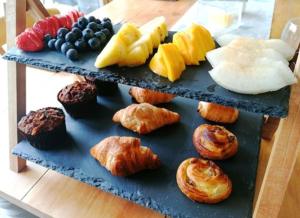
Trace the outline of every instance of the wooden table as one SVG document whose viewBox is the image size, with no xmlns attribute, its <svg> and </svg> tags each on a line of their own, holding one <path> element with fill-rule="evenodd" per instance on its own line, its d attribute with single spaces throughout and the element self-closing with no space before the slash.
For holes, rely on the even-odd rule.
<svg viewBox="0 0 300 218">
<path fill-rule="evenodd" d="M 0 194 L 19 205 L 40 216 L 67 217 L 161 217 L 163 215 L 97 189 L 36 165 L 27 162 L 27 169 L 18 174 L 8 170 L 7 164 L 2 164 L 4 154 L 0 151 L 0 177 L 6 180 L 0 179 Z M 300 116 L 300 84 L 293 86 L 290 104 L 290 112 L 288 118 L 282 120 L 274 141 L 268 141 L 262 140 L 259 166 L 257 175 L 256 198 L 258 203 L 254 213 L 258 217 L 276 217 L 280 210 L 285 191 L 296 159 L 296 149 L 299 142 Z M 145 0 L 115 0 L 104 7 L 94 12 L 94 16 L 109 16 L 114 22 L 125 21 L 130 21 L 141 24 L 156 16 L 162 15 L 166 17 L 168 26 L 172 26 L 194 2 L 189 0 L 169 1 Z M 30 107 L 36 108 L 50 104 L 49 101 L 32 101 L 39 96 L 54 96 L 59 88 L 78 77 L 67 74 L 53 74 L 34 69 L 28 68 L 27 72 L 28 98 Z M 276 2 L 272 27 L 272 37 L 279 37 L 283 26 L 289 18 L 300 16 L 300 2 L 296 0 L 277 0 Z M 282 217 L 293 217 L 293 211 L 284 211 Z M 46 84 L 41 90 L 39 84 Z M 269 160 L 272 144 L 273 150 Z M 297 178 L 294 183 L 299 186 Z M 46 83 L 38 81 L 49 81 Z M 297 207 L 292 210 L 297 211 Z"/>
</svg>

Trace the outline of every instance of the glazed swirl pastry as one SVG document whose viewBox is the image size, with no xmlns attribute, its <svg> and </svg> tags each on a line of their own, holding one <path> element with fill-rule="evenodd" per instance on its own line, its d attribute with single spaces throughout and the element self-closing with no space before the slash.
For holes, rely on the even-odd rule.
<svg viewBox="0 0 300 218">
<path fill-rule="evenodd" d="M 196 149 L 202 157 L 209 159 L 217 160 L 221 160 L 226 159 L 235 155 L 238 149 L 238 142 L 236 136 L 232 133 L 223 127 L 216 125 L 202 124 L 194 131 L 193 138 L 193 143 Z"/>
<path fill-rule="evenodd" d="M 147 89 L 145 89 L 137 87 L 131 87 L 129 91 L 129 94 L 139 103 L 148 103 L 153 105 L 158 104 L 170 102 L 174 97 L 175 99 L 175 95 L 164 93 L 159 92 Z"/>
<path fill-rule="evenodd" d="M 239 113 L 239 111 L 235 108 L 227 106 L 220 105 L 218 104 L 200 101 L 198 105 L 198 111 L 201 116 L 205 119 L 216 122 L 225 123 L 233 123 L 237 120 Z"/>
<path fill-rule="evenodd" d="M 217 203 L 224 200 L 230 196 L 232 189 L 232 185 L 231 181 L 227 175 L 212 161 L 199 158 L 189 158 L 181 163 L 177 171 L 176 180 L 177 178 L 177 183 L 181 191 L 189 198 L 194 201 L 205 203 Z"/>
</svg>

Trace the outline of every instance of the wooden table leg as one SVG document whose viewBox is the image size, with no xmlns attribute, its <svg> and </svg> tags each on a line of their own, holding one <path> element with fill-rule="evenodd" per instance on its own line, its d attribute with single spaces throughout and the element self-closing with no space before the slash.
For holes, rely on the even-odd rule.
<svg viewBox="0 0 300 218">
<path fill-rule="evenodd" d="M 262 131 L 262 138 L 267 140 L 271 140 L 273 137 L 279 125 L 280 119 L 281 118 L 274 117 L 270 117 L 270 116 L 265 119 L 265 120 Z"/>
<path fill-rule="evenodd" d="M 284 119 L 280 122 L 278 133 L 276 135 L 272 150 L 261 187 L 255 207 L 253 217 L 258 218 L 274 218 L 278 217 L 288 184 L 295 165 L 300 145 L 300 97 L 300 83 L 293 85 L 291 94 L 288 117 Z"/>
<path fill-rule="evenodd" d="M 17 126 L 17 122 L 26 112 L 26 66 L 24 65 L 13 62 L 8 62 L 7 70 L 8 76 L 8 104 L 9 138 L 9 151 L 10 167 L 14 172 L 19 172 L 26 167 L 26 161 L 15 156 L 11 155 L 11 149 L 21 140 L 20 135 L 18 135 Z M 20 32 L 24 31 L 26 23 L 26 0 L 9 0 L 6 4 L 6 9 L 7 43 L 8 49 L 15 46 L 15 38 Z"/>
</svg>

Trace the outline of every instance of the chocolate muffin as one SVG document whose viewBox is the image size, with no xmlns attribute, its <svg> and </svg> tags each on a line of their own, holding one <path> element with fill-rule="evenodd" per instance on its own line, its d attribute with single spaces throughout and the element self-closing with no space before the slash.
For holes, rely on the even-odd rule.
<svg viewBox="0 0 300 218">
<path fill-rule="evenodd" d="M 107 96 L 115 94 L 118 90 L 118 85 L 117 83 L 102 81 L 98 79 L 91 77 L 84 77 L 86 81 L 87 82 L 96 86 L 97 91 L 97 95 L 102 95 Z"/>
<path fill-rule="evenodd" d="M 97 101 L 97 96 L 96 89 L 95 85 L 87 83 L 88 82 L 79 82 L 77 81 L 72 84 L 71 84 L 60 90 L 57 96 L 58 101 L 62 104 L 67 112 L 72 116 L 76 118 L 85 116 L 86 115 L 93 109 L 95 108 Z"/>
<path fill-rule="evenodd" d="M 52 107 L 48 107 L 37 110 L 29 112 L 26 116 L 22 117 L 18 124 L 18 128 L 22 135 L 24 135 L 30 143 L 33 146 L 39 149 L 49 149 L 57 147 L 59 145 L 63 144 L 63 139 L 65 138 L 66 134 L 65 116 L 62 110 L 58 108 Z"/>
</svg>

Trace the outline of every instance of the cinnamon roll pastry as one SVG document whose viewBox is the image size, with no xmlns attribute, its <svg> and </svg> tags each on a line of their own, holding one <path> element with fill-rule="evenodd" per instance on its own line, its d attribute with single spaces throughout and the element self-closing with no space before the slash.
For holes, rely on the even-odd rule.
<svg viewBox="0 0 300 218">
<path fill-rule="evenodd" d="M 205 203 L 217 203 L 224 200 L 230 196 L 232 189 L 232 185 L 231 181 L 227 175 L 212 161 L 199 158 L 189 158 L 181 163 L 177 171 L 176 177 L 178 186 L 183 193 L 189 198 L 194 201 Z"/>
<path fill-rule="evenodd" d="M 146 134 L 151 132 L 163 126 L 168 125 L 179 122 L 180 118 L 179 114 L 163 108 L 156 107 L 150 104 L 146 103 L 142 103 L 140 104 L 133 104 L 127 107 L 116 112 L 113 117 L 113 122 L 120 122 L 124 127 L 129 129 L 140 134 Z"/>
<path fill-rule="evenodd" d="M 232 133 L 223 127 L 216 125 L 202 124 L 194 131 L 193 138 L 193 143 L 196 149 L 201 156 L 208 159 L 219 160 L 226 159 L 235 155 L 238 149 L 238 142 L 236 136 Z"/>
<path fill-rule="evenodd" d="M 148 103 L 153 105 L 170 102 L 174 97 L 175 99 L 175 95 L 164 93 L 159 92 L 147 89 L 145 89 L 137 87 L 131 87 L 129 91 L 129 94 L 139 103 Z"/>
<path fill-rule="evenodd" d="M 200 101 L 198 105 L 198 111 L 201 116 L 205 119 L 216 122 L 225 123 L 233 123 L 237 120 L 239 113 L 239 111 L 235 108 L 227 106 L 220 105 L 218 104 Z"/>
<path fill-rule="evenodd" d="M 100 164 L 110 171 L 112 175 L 119 176 L 127 176 L 146 169 L 154 169 L 160 167 L 160 161 L 157 155 L 152 152 L 149 147 L 141 146 L 140 139 L 132 137 L 126 137 L 112 136 L 104 139 L 100 142 L 90 149 L 90 153 L 94 158 L 98 160 Z"/>
</svg>

